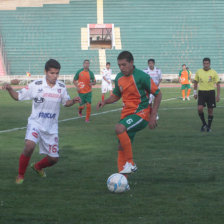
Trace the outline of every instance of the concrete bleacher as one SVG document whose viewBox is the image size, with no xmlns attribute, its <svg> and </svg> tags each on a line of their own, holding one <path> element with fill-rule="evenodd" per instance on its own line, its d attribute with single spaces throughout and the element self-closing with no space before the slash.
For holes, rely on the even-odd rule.
<svg viewBox="0 0 224 224">
<path fill-rule="evenodd" d="M 81 29 L 92 23 L 97 23 L 97 0 L 72 0 L 68 1 L 60 0 L 37 0 L 29 1 L 11 0 L 18 3 L 15 10 L 1 10 L 2 3 L 10 2 L 10 0 L 3 0 L 0 3 L 0 32 L 2 36 L 8 60 L 10 64 L 10 70 L 12 75 L 23 75 L 28 71 L 35 75 L 42 74 L 44 69 L 44 63 L 50 58 L 55 58 L 61 63 L 62 67 L 61 74 L 74 74 L 82 65 L 82 61 L 87 58 L 91 60 L 91 70 L 98 74 L 100 73 L 99 57 L 106 55 L 107 61 L 111 61 L 113 73 L 119 72 L 116 59 L 118 54 L 123 50 L 128 50 L 132 52 L 134 56 L 136 66 L 142 69 L 146 67 L 148 58 L 155 58 L 156 63 L 163 73 L 172 74 L 177 74 L 183 63 L 187 64 L 193 73 L 202 66 L 202 57 L 210 57 L 212 61 L 212 67 L 220 73 L 223 73 L 224 50 L 224 36 L 223 32 L 224 10 L 224 0 L 202 0 L 198 1 L 192 0 L 181 1 L 177 0 L 168 1 L 164 0 L 159 0 L 155 1 L 151 0 L 122 0 L 103 0 L 103 10 L 104 23 L 113 23 L 116 28 L 120 30 L 122 49 L 107 50 L 103 51 L 93 50 L 81 50 Z M 33 2 L 33 7 L 27 4 Z"/>
<path fill-rule="evenodd" d="M 192 0 L 181 1 L 177 0 L 168 1 L 164 0 L 159 0 L 155 1 L 149 0 L 141 0 L 135 1 L 125 0 L 121 1 L 117 0 L 112 1 L 104 0 L 104 23 L 113 23 L 121 29 L 122 50 L 129 50 L 134 53 L 136 67 L 143 68 L 147 66 L 147 59 L 155 57 L 156 63 L 163 73 L 176 74 L 185 62 L 193 73 L 202 66 L 202 57 L 210 57 L 212 61 L 212 67 L 220 73 L 224 73 L 223 60 L 224 62 L 224 35 L 223 31 L 224 25 L 224 0 L 202 0 L 198 1 Z M 116 57 L 118 53 L 116 50 L 111 51 L 106 50 L 107 60 L 112 62 L 112 66 L 113 70 L 117 70 L 116 61 Z"/>
<path fill-rule="evenodd" d="M 43 5 L 43 7 L 39 7 L 19 8 L 15 11 L 0 11 L 0 30 L 7 53 L 7 57 L 10 64 L 10 70 L 12 75 L 20 75 L 25 74 L 28 70 L 32 74 L 42 74 L 44 70 L 44 63 L 50 58 L 55 58 L 62 64 L 61 74 L 73 74 L 82 67 L 82 63 L 84 59 L 89 58 L 91 62 L 91 68 L 95 71 L 99 71 L 98 50 L 84 51 L 81 50 L 81 34 L 80 36 L 81 27 L 86 27 L 88 23 L 96 23 L 96 2 L 91 0 L 75 1 L 71 0 L 69 4 L 61 4 Z M 81 9 L 85 9 L 89 12 L 86 13 Z"/>
</svg>

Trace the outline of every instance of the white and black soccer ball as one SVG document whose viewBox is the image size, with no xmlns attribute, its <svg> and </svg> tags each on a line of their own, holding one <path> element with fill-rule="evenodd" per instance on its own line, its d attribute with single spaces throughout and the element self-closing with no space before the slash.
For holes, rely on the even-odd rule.
<svg viewBox="0 0 224 224">
<path fill-rule="evenodd" d="M 113 174 L 108 178 L 107 182 L 107 186 L 109 191 L 115 193 L 122 193 L 127 191 L 130 190 L 130 189 L 127 178 L 123 175 L 118 173 L 114 173 L 116 174 Z"/>
</svg>

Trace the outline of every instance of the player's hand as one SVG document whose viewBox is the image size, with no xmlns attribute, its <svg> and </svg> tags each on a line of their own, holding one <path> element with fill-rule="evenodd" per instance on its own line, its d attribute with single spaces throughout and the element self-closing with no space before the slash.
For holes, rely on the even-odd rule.
<svg viewBox="0 0 224 224">
<path fill-rule="evenodd" d="M 216 102 L 219 102 L 220 100 L 220 96 L 216 96 Z"/>
<path fill-rule="evenodd" d="M 74 97 L 73 100 L 74 105 L 76 103 L 81 103 L 81 98 L 79 97 Z"/>
<path fill-rule="evenodd" d="M 152 115 L 150 116 L 149 125 L 150 130 L 151 129 L 155 129 L 157 126 L 157 124 L 156 115 Z"/>
<path fill-rule="evenodd" d="M 2 89 L 5 90 L 9 91 L 13 89 L 12 88 L 10 84 L 5 83 L 4 85 L 3 83 Z"/>
<path fill-rule="evenodd" d="M 98 102 L 97 106 L 97 110 L 98 110 L 104 107 L 105 104 L 104 101 L 99 101 L 101 102 Z"/>
</svg>

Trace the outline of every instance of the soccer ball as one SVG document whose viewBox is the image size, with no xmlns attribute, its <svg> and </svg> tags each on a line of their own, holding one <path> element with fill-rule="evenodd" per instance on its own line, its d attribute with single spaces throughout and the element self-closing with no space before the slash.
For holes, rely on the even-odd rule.
<svg viewBox="0 0 224 224">
<path fill-rule="evenodd" d="M 130 190 L 130 189 L 127 178 L 123 175 L 118 173 L 114 173 L 116 174 L 113 174 L 108 178 L 107 182 L 107 186 L 109 191 L 115 193 L 122 193 L 127 191 Z"/>
</svg>

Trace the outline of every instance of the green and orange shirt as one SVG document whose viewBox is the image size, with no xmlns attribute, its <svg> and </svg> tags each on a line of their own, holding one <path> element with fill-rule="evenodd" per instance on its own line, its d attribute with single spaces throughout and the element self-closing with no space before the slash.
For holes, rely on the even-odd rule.
<svg viewBox="0 0 224 224">
<path fill-rule="evenodd" d="M 181 70 L 179 73 L 180 80 L 182 85 L 189 84 L 190 84 L 190 72 L 187 70 Z"/>
<path fill-rule="evenodd" d="M 132 75 L 126 76 L 122 73 L 118 73 L 115 79 L 115 87 L 113 91 L 113 94 L 121 98 L 122 98 L 123 104 L 123 108 L 121 114 L 121 119 L 125 118 L 127 116 L 132 114 L 136 114 L 144 119 L 148 121 L 149 119 L 150 108 L 149 105 L 149 94 L 152 94 L 156 96 L 160 91 L 160 90 L 150 77 L 149 75 L 140 70 L 135 68 Z"/>
<path fill-rule="evenodd" d="M 79 93 L 87 93 L 91 92 L 92 88 L 93 87 L 89 84 L 92 82 L 95 82 L 95 77 L 93 72 L 89 70 L 90 71 L 84 71 L 83 67 L 82 69 L 78 70 L 75 76 L 74 75 L 74 80 L 77 81 L 78 81 L 78 86 L 80 89 Z"/>
</svg>

